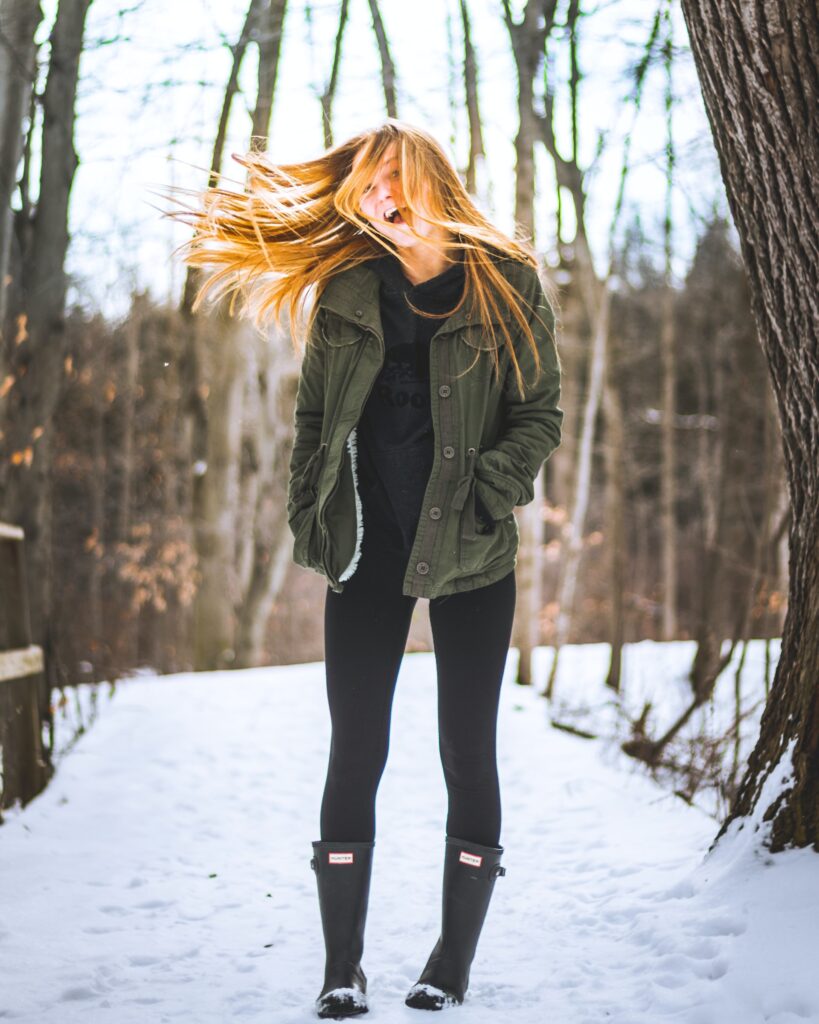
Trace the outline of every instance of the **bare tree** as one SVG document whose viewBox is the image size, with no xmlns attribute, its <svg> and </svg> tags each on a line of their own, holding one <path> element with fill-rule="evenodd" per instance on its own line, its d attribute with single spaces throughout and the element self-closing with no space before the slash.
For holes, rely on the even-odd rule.
<svg viewBox="0 0 819 1024">
<path fill-rule="evenodd" d="M 665 103 L 666 129 L 666 191 L 664 225 L 664 284 L 661 333 L 660 337 L 662 365 L 662 444 L 661 485 L 663 564 L 663 639 L 670 640 L 677 638 L 677 554 L 676 505 L 676 455 L 674 426 L 676 382 L 675 338 L 674 329 L 674 296 L 671 266 L 673 246 L 672 221 L 672 200 L 674 180 L 673 93 L 673 41 L 670 5 L 666 5 L 663 17 L 666 34 L 664 41 L 664 59 L 666 78 Z"/>
<path fill-rule="evenodd" d="M 199 268 L 188 266 L 180 306 L 188 327 L 180 343 L 180 374 L 183 394 L 180 404 L 180 429 L 190 453 L 191 476 L 188 513 L 192 521 L 202 581 L 194 603 L 194 665 L 200 669 L 224 665 L 224 652 L 232 650 L 232 626 L 233 603 L 229 589 L 216 582 L 224 577 L 225 565 L 233 563 L 232 532 L 225 533 L 226 522 L 215 522 L 220 504 L 219 493 L 225 497 L 238 459 L 239 441 L 236 435 L 232 444 L 224 438 L 217 446 L 215 432 L 230 425 L 226 417 L 237 411 L 236 380 L 240 363 L 233 360 L 238 346 L 233 338 L 240 328 L 224 312 L 214 311 L 213 316 L 221 319 L 224 328 L 208 343 L 202 317 L 192 317 L 191 308 L 203 276 Z M 258 30 L 268 0 L 250 0 L 240 35 L 230 49 L 232 58 L 213 146 L 207 187 L 215 187 L 220 180 L 229 120 L 239 88 L 239 76 L 246 53 Z"/>
<path fill-rule="evenodd" d="M 182 343 L 180 366 L 183 394 L 180 406 L 185 436 L 191 452 L 191 476 L 190 509 L 201 582 L 194 603 L 194 666 L 200 669 L 222 667 L 233 662 L 233 615 L 236 593 L 227 583 L 234 563 L 232 513 L 237 503 L 241 394 L 238 384 L 242 362 L 240 336 L 246 327 L 231 320 L 225 309 L 216 308 L 209 317 L 192 317 L 191 308 L 203 274 L 198 268 L 188 266 L 180 307 L 187 320 L 187 331 Z M 220 179 L 229 119 L 238 90 L 240 69 L 265 5 L 265 0 L 251 0 L 237 42 L 231 47 L 232 59 L 215 137 L 207 187 L 215 187 Z"/>
<path fill-rule="evenodd" d="M 626 588 L 626 572 L 627 550 L 625 530 L 625 486 L 626 470 L 624 454 L 625 450 L 624 407 L 613 372 L 618 356 L 615 338 L 610 337 L 610 356 L 603 384 L 602 406 L 605 419 L 605 439 L 603 443 L 605 463 L 606 512 L 609 566 L 610 602 L 609 638 L 611 649 L 606 685 L 616 692 L 620 692 L 623 643 L 625 639 L 625 623 L 624 596 Z"/>
<path fill-rule="evenodd" d="M 344 33 L 348 17 L 349 0 L 341 0 L 330 75 L 324 92 L 321 97 L 322 120 L 325 148 L 329 149 L 333 144 L 333 108 L 337 87 Z"/>
<path fill-rule="evenodd" d="M 121 492 L 118 506 L 117 537 L 128 538 L 132 514 L 135 467 L 134 462 L 136 418 L 136 402 L 140 363 L 140 348 L 139 339 L 144 312 L 147 306 L 146 295 L 132 293 L 130 314 L 124 326 L 124 343 L 125 353 L 122 383 L 122 437 L 121 460 Z"/>
<path fill-rule="evenodd" d="M 22 305 L 19 314 L 23 328 L 14 352 L 13 381 L 4 411 L 5 453 L 0 470 L 4 477 L 2 491 L 3 518 L 23 526 L 26 534 L 32 634 L 42 640 L 48 668 L 51 673 L 50 611 L 52 603 L 50 478 L 53 442 L 53 416 L 62 386 L 64 370 L 66 274 L 65 260 L 69 242 L 68 225 L 69 197 L 78 160 L 73 144 L 76 99 L 85 23 L 91 0 L 60 0 L 50 40 L 51 54 L 43 98 L 40 185 L 35 214 L 30 222 L 21 226 L 24 246 L 21 256 Z M 42 699 L 46 702 L 53 680 L 48 677 Z"/>
<path fill-rule="evenodd" d="M 382 83 L 388 117 L 397 119 L 398 113 L 396 91 L 396 77 L 395 66 L 391 54 L 387 35 L 379 6 L 378 0 L 368 0 L 381 63 Z"/>
<path fill-rule="evenodd" d="M 256 101 L 253 112 L 251 128 L 251 143 L 263 149 L 267 148 L 271 117 L 281 52 L 284 22 L 287 6 L 287 0 L 267 0 L 257 17 L 254 35 L 259 53 Z"/>
<path fill-rule="evenodd" d="M 557 0 L 528 0 L 520 22 L 515 22 L 512 14 L 510 0 L 503 0 L 503 16 L 510 37 L 518 81 L 518 129 L 515 142 L 516 159 L 515 200 L 515 223 L 520 236 L 534 239 L 534 211 L 535 177 L 534 149 L 540 134 L 534 103 L 535 81 L 543 62 L 545 45 L 554 25 Z"/>
<path fill-rule="evenodd" d="M 816 457 L 819 428 L 819 361 L 815 350 L 819 329 L 819 210 L 819 152 L 815 144 L 816 109 L 819 102 L 819 9 L 793 0 L 763 0 L 752 6 L 738 6 L 725 0 L 683 0 L 682 6 L 733 217 L 740 236 L 760 339 L 770 368 L 782 428 L 785 462 L 791 502 L 789 599 L 780 658 L 755 747 L 736 798 L 717 838 L 737 819 L 750 815 L 762 800 L 761 817 L 770 824 L 763 843 L 774 852 L 793 845 L 819 847 L 819 687 L 819 462 Z M 774 776 L 779 781 L 770 789 L 764 784 Z"/>
<path fill-rule="evenodd" d="M 264 627 L 281 578 L 273 571 L 281 561 L 280 551 L 287 540 L 284 529 L 270 531 L 268 523 L 287 524 L 283 515 L 276 518 L 268 500 L 274 479 L 283 473 L 280 454 L 273 444 L 279 433 L 261 413 L 266 410 L 259 393 L 269 394 L 275 403 L 280 383 L 280 368 L 268 339 L 260 339 L 250 323 L 230 318 L 227 299 L 207 316 L 191 319 L 188 394 L 194 394 L 200 420 L 193 436 L 197 457 L 192 496 L 193 520 L 201 581 L 194 605 L 194 663 L 198 669 L 256 663 Z M 250 43 L 255 43 L 259 51 L 258 89 L 251 119 L 251 147 L 263 150 L 269 134 L 287 0 L 251 0 L 240 37 L 235 47 L 213 153 L 210 185 L 219 180 L 226 128 L 237 91 L 240 65 Z M 182 308 L 189 308 L 197 275 L 190 270 Z M 258 421 L 248 422 L 254 414 L 259 414 Z"/>
<path fill-rule="evenodd" d="M 505 23 L 510 36 L 518 76 L 518 129 L 516 137 L 515 212 L 516 235 L 534 241 L 534 210 L 535 188 L 534 150 L 537 139 L 537 116 L 534 110 L 534 89 L 535 77 L 543 61 L 545 41 L 553 25 L 556 0 L 528 0 L 520 24 L 514 21 L 509 0 L 504 0 L 503 9 Z M 520 536 L 520 546 L 518 562 L 518 596 L 515 619 L 514 640 L 519 650 L 517 682 L 527 685 L 532 684 L 532 654 L 539 641 L 540 616 L 542 604 L 542 536 L 543 474 L 541 470 L 534 483 L 534 500 L 517 512 Z"/>
<path fill-rule="evenodd" d="M 287 471 L 285 438 L 288 432 L 290 409 L 282 399 L 297 368 L 287 338 L 262 336 L 245 325 L 246 334 L 243 397 L 244 422 L 242 431 L 238 513 L 235 520 L 238 585 L 235 611 L 234 664 L 238 667 L 259 664 L 271 608 L 282 587 L 293 540 L 283 512 L 285 502 Z M 270 0 L 268 11 L 263 12 L 258 31 L 259 65 L 257 98 L 252 117 L 252 138 L 257 149 L 265 148 L 269 137 L 287 0 Z"/>
<path fill-rule="evenodd" d="M 224 157 L 224 149 L 231 112 L 239 89 L 239 76 L 247 49 L 251 43 L 267 0 L 250 0 L 244 23 L 237 42 L 231 47 L 232 62 L 226 85 L 211 157 L 208 187 L 213 187 L 218 184 Z M 190 265 L 187 270 L 181 306 L 182 311 L 189 313 L 201 279 L 201 270 Z"/>
<path fill-rule="evenodd" d="M 559 151 L 553 125 L 555 97 L 547 90 L 544 115 L 536 115 L 540 137 L 554 164 L 557 183 L 571 196 L 577 228 L 571 247 L 572 259 L 580 293 L 583 297 L 593 334 L 588 367 L 588 380 L 577 455 L 574 495 L 559 593 L 554 656 L 545 692 L 546 697 L 553 697 L 561 647 L 567 642 L 578 582 L 585 524 L 591 495 L 592 465 L 597 415 L 602 403 L 608 373 L 611 294 L 616 240 L 630 164 L 630 135 L 627 136 L 615 206 L 609 228 L 607 266 L 602 280 L 597 276 L 588 242 L 585 216 L 586 198 L 583 172 L 578 160 L 577 93 L 580 77 L 577 67 L 576 23 L 580 13 L 579 0 L 571 0 L 569 12 L 572 40 L 572 72 L 570 77 L 572 120 L 571 155 L 565 158 Z M 636 71 L 632 99 L 636 118 L 639 111 L 650 57 L 658 32 L 659 19 L 655 18 L 642 59 Z M 612 643 L 612 660 L 620 658 L 618 620 L 615 616 Z M 608 676 L 611 686 L 619 685 L 620 666 L 610 665 Z M 604 407 L 610 415 L 618 415 L 617 404 L 610 395 Z M 610 487 L 609 494 L 615 500 L 618 495 L 617 487 Z M 613 541 L 618 544 L 621 535 L 614 533 Z M 612 570 L 617 571 L 619 563 L 615 557 Z M 609 461 L 609 469 L 614 472 L 616 464 Z"/>
<path fill-rule="evenodd" d="M 0 386 L 5 376 L 5 362 L 2 339 L 5 319 L 7 290 L 10 279 L 8 272 L 12 232 L 11 201 L 15 186 L 16 173 L 23 147 L 23 121 L 30 102 L 36 73 L 36 51 L 34 36 L 42 17 L 42 13 L 39 0 L 0 0 Z"/>
<path fill-rule="evenodd" d="M 466 188 L 472 195 L 482 195 L 484 188 L 479 188 L 479 181 L 483 184 L 486 157 L 484 143 L 478 91 L 477 66 L 476 54 L 471 38 L 471 28 L 467 0 L 460 0 L 460 7 L 464 45 L 464 83 L 469 132 L 469 155 L 466 173 Z"/>
</svg>

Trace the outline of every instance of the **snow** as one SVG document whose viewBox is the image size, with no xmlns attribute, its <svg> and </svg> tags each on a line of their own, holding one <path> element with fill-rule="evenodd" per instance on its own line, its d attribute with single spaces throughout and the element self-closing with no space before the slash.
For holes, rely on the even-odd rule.
<svg viewBox="0 0 819 1024">
<path fill-rule="evenodd" d="M 349 1012 L 355 1007 L 364 1008 L 357 1012 L 367 1012 L 367 999 L 358 989 L 347 987 L 338 987 L 333 989 L 321 1000 L 322 1006 L 331 1005 L 336 1012 L 342 1007 L 348 1016 L 355 1015 Z"/>
<path fill-rule="evenodd" d="M 26 808 L 9 811 L 0 832 L 0 1020 L 58 1024 L 142 1024 L 147 1022 L 303 1024 L 315 1018 L 314 1003 L 323 979 L 323 949 L 315 877 L 309 866 L 328 754 L 329 728 L 322 663 L 221 673 L 135 677 L 99 697 L 98 718 L 63 759 L 49 788 Z M 719 822 L 661 788 L 610 743 L 586 740 L 549 727 L 549 708 L 536 690 L 513 685 L 514 651 L 503 684 L 498 739 L 504 814 L 502 837 L 507 875 L 498 879 L 463 1006 L 442 1010 L 467 1024 L 662 1024 L 784 1024 L 819 1021 L 819 859 L 811 849 L 768 855 L 758 842 L 766 826 L 759 817 L 732 828 L 708 856 Z M 364 960 L 372 1024 L 418 1021 L 424 1013 L 402 1005 L 438 936 L 446 797 L 437 752 L 434 655 L 413 653 L 404 659 L 395 700 L 389 762 L 379 791 L 376 842 Z M 606 661 L 599 645 L 563 649 L 556 690 L 558 701 L 609 705 L 599 668 Z M 691 650 L 684 645 L 634 645 L 626 652 L 627 686 L 639 678 L 684 677 Z M 665 686 L 655 712 L 667 722 L 686 699 L 682 683 Z M 766 798 L 788 783 L 789 751 L 767 780 Z M 542 651 L 537 672 L 544 678 L 550 652 Z"/>
</svg>

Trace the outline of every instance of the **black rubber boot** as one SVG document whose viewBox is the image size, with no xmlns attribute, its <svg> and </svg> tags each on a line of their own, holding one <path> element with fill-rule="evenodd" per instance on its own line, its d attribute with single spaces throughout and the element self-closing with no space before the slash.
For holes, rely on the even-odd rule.
<svg viewBox="0 0 819 1024">
<path fill-rule="evenodd" d="M 499 863 L 504 847 L 489 847 L 447 836 L 445 851 L 441 933 L 420 977 L 405 999 L 406 1005 L 416 1009 L 439 1010 L 446 1006 L 462 1003 L 468 986 L 470 970 L 496 879 L 507 872 Z"/>
<path fill-rule="evenodd" d="M 315 1003 L 319 1018 L 343 1018 L 368 1012 L 365 994 L 367 979 L 361 967 L 374 842 L 354 842 L 346 843 L 313 841 L 314 855 L 310 863 L 316 873 L 320 908 L 326 953 L 324 985 Z"/>
</svg>

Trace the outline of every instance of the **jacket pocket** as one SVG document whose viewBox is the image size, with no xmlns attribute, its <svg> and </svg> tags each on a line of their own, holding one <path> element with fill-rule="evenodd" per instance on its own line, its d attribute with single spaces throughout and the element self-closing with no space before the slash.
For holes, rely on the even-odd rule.
<svg viewBox="0 0 819 1024">
<path fill-rule="evenodd" d="M 481 466 L 476 472 L 476 488 L 482 503 L 490 513 L 494 521 L 499 521 L 514 511 L 515 507 L 520 503 L 520 484 L 498 470 Z"/>
<path fill-rule="evenodd" d="M 321 547 L 316 512 L 316 504 L 312 503 L 297 511 L 289 521 L 290 528 L 294 535 L 293 554 L 293 561 L 300 566 L 321 571 Z"/>
<path fill-rule="evenodd" d="M 323 468 L 327 442 L 321 442 L 318 448 L 310 456 L 302 469 L 293 474 L 289 482 L 288 517 L 292 520 L 301 509 L 315 502 L 318 490 L 318 483 Z"/>
<path fill-rule="evenodd" d="M 461 569 L 474 569 L 481 566 L 498 537 L 494 537 L 497 528 L 494 521 L 486 517 L 483 505 L 478 501 L 476 489 L 477 480 L 474 470 L 477 453 L 476 448 L 469 448 L 467 454 L 467 463 L 466 472 L 459 482 L 452 500 L 452 509 L 459 512 L 458 525 L 458 564 Z"/>
<path fill-rule="evenodd" d="M 321 329 L 323 339 L 330 348 L 343 348 L 349 345 L 362 341 L 367 329 L 361 324 L 347 319 L 328 310 L 324 310 L 324 314 Z"/>
</svg>

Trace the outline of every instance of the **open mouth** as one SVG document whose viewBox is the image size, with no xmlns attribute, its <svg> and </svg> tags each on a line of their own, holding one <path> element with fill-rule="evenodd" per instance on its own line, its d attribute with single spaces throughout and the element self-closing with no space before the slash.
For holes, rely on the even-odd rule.
<svg viewBox="0 0 819 1024">
<path fill-rule="evenodd" d="M 405 223 L 398 208 L 396 206 L 389 208 L 384 212 L 384 219 L 393 224 Z"/>
</svg>

